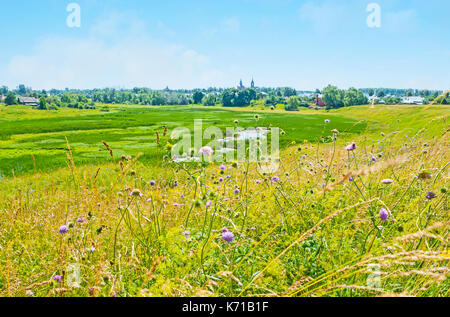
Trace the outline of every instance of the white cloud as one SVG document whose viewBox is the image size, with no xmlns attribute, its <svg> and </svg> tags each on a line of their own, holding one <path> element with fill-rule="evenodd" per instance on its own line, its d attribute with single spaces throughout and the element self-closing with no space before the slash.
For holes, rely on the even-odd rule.
<svg viewBox="0 0 450 317">
<path fill-rule="evenodd" d="M 386 24 L 385 24 L 389 31 L 398 32 L 402 32 L 409 31 L 414 29 L 416 25 L 417 14 L 415 10 L 411 9 L 395 12 L 390 12 L 386 13 Z"/>
<path fill-rule="evenodd" d="M 239 19 L 235 17 L 230 17 L 232 18 L 229 18 L 222 20 L 221 25 L 221 29 L 226 32 L 230 32 L 232 33 L 239 32 L 240 28 L 240 23 Z"/>
<path fill-rule="evenodd" d="M 300 7 L 299 11 L 299 15 L 302 20 L 307 21 L 312 24 L 313 27 L 316 32 L 321 34 L 329 32 L 341 24 L 344 19 L 344 8 L 340 6 L 333 3 L 325 2 L 321 4 L 317 4 L 317 2 L 306 2 Z"/>
<path fill-rule="evenodd" d="M 172 88 L 192 88 L 209 86 L 213 84 L 219 85 L 226 79 L 224 73 L 220 70 L 212 67 L 210 58 L 192 49 L 178 45 L 154 40 L 147 35 L 145 23 L 135 18 L 131 19 L 125 15 L 117 14 L 112 14 L 95 25 L 90 31 L 90 35 L 85 38 L 48 37 L 42 40 L 32 49 L 30 54 L 17 55 L 11 59 L 3 73 L 0 71 L 1 78 L 8 78 L 8 83 L 15 84 L 23 83 L 34 88 L 62 88 L 125 87 L 144 86 L 159 89 L 168 85 Z"/>
</svg>

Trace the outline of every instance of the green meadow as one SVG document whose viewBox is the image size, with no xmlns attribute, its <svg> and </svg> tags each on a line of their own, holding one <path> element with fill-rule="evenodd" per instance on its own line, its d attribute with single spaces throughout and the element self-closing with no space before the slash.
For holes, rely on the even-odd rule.
<svg viewBox="0 0 450 317">
<path fill-rule="evenodd" d="M 448 297 L 450 288 L 448 263 L 449 255 L 448 179 L 449 175 L 448 106 L 356 106 L 327 111 L 306 109 L 290 112 L 253 107 L 238 109 L 193 106 L 153 107 L 108 105 L 110 111 L 61 109 L 57 111 L 40 111 L 18 106 L 0 108 L 0 170 L 0 296 L 59 297 L 146 297 L 169 296 L 254 297 L 387 296 Z M 193 128 L 194 119 L 204 119 L 204 127 L 278 127 L 282 128 L 279 169 L 272 173 L 262 172 L 257 164 L 249 161 L 220 164 L 206 160 L 192 164 L 168 162 L 162 159 L 168 153 L 166 143 L 175 127 Z"/>
<path fill-rule="evenodd" d="M 0 107 L 0 175 L 5 176 L 18 175 L 35 171 L 50 171 L 66 166 L 67 136 L 76 165 L 105 163 L 110 157 L 102 141 L 106 141 L 114 151 L 115 158 L 119 158 L 123 155 L 134 156 L 142 152 L 141 162 L 157 165 L 164 153 L 158 149 L 156 131 L 162 132 L 167 125 L 169 132 L 178 127 L 186 127 L 192 130 L 195 119 L 203 119 L 203 128 L 210 126 L 217 126 L 224 132 L 227 127 L 236 127 L 235 120 L 239 121 L 238 126 L 244 128 L 260 126 L 264 127 L 275 126 L 286 132 L 279 137 L 282 148 L 293 142 L 315 141 L 329 133 L 325 129 L 324 120 L 333 117 L 333 127 L 339 130 L 344 135 L 358 135 L 367 128 L 366 118 L 353 118 L 348 114 L 316 112 L 312 110 L 294 113 L 263 110 L 255 119 L 255 111 L 245 110 L 233 111 L 220 107 L 186 106 L 156 106 L 150 107 L 109 105 L 110 112 L 103 112 L 96 110 L 78 110 L 40 111 L 21 106 Z"/>
</svg>

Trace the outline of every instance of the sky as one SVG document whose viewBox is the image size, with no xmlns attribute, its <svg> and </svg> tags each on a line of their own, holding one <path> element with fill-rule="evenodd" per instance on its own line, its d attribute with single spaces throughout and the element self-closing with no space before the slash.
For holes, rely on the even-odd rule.
<svg viewBox="0 0 450 317">
<path fill-rule="evenodd" d="M 450 89 L 450 1 L 444 0 L 242 0 L 158 0 L 39 0 L 1 0 L 0 84 L 14 89 L 19 83 L 35 89 L 94 88 L 129 88 L 138 87 L 182 89 L 217 87 L 236 87 L 240 79 L 248 86 L 253 77 L 257 86 L 272 87 L 290 86 L 299 90 L 312 90 L 332 84 L 342 88 L 384 87 L 389 88 Z M 66 22 L 78 11 L 66 11 L 70 3 L 76 3 L 80 10 L 80 28 Z M 379 28 L 367 22 L 375 16 L 380 18 Z M 368 6 L 374 2 L 379 10 L 379 15 L 372 9 L 368 11 Z"/>
</svg>

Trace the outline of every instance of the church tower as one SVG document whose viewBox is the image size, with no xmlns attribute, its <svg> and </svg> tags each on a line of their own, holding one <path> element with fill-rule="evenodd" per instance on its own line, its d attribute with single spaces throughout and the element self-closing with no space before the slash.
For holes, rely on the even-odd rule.
<svg viewBox="0 0 450 317">
<path fill-rule="evenodd" d="M 240 90 L 244 90 L 245 88 L 243 85 L 242 79 L 241 78 L 239 86 L 237 88 Z"/>
<path fill-rule="evenodd" d="M 251 83 L 251 88 L 255 89 L 253 88 L 255 88 L 255 83 L 253 77 Z"/>
</svg>

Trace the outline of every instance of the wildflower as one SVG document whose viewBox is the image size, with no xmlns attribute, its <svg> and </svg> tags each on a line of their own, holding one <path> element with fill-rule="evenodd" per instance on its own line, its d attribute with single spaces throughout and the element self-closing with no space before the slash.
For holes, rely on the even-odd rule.
<svg viewBox="0 0 450 317">
<path fill-rule="evenodd" d="M 224 180 L 223 176 L 222 178 L 221 176 L 219 179 L 219 182 L 223 182 Z"/>
<path fill-rule="evenodd" d="M 176 180 L 173 185 L 174 188 L 178 187 L 178 184 Z"/>
<path fill-rule="evenodd" d="M 226 178 L 226 179 L 230 179 L 231 177 L 231 175 L 227 175 Z"/>
<path fill-rule="evenodd" d="M 423 153 L 426 154 L 429 152 L 427 150 L 423 150 Z"/>
<path fill-rule="evenodd" d="M 271 178 L 272 182 L 277 183 L 281 180 L 280 179 L 279 177 L 273 177 Z"/>
<path fill-rule="evenodd" d="M 205 206 L 206 206 L 206 208 L 210 207 L 212 205 L 212 201 L 208 201 Z"/>
<path fill-rule="evenodd" d="M 325 121 L 326 124 L 329 124 L 330 122 L 329 118 L 328 120 L 327 118 Z"/>
<path fill-rule="evenodd" d="M 430 193 L 429 191 L 426 195 L 426 198 L 430 200 L 436 198 L 436 194 L 430 191 Z"/>
<path fill-rule="evenodd" d="M 345 149 L 348 151 L 352 151 L 356 149 L 357 147 L 355 143 L 353 143 L 347 146 L 346 147 Z"/>
<path fill-rule="evenodd" d="M 385 133 L 381 132 L 381 136 L 384 137 L 385 135 Z"/>
<path fill-rule="evenodd" d="M 185 231 L 182 233 L 185 238 L 189 238 L 191 234 L 190 233 L 189 231 Z"/>
<path fill-rule="evenodd" d="M 255 181 L 257 185 L 261 184 L 261 181 L 259 180 L 257 180 Z"/>
<path fill-rule="evenodd" d="M 372 156 L 371 160 L 374 164 L 377 160 L 375 156 Z"/>
<path fill-rule="evenodd" d="M 432 175 L 430 173 L 426 172 L 422 172 L 417 176 L 420 180 L 424 180 L 431 179 L 432 177 Z"/>
<path fill-rule="evenodd" d="M 234 122 L 236 125 L 240 122 L 238 120 L 234 120 Z"/>
<path fill-rule="evenodd" d="M 130 196 L 137 196 L 141 197 L 143 196 L 142 192 L 138 189 L 134 189 L 130 192 Z"/>
<path fill-rule="evenodd" d="M 221 232 L 224 233 L 230 231 L 225 227 L 221 229 Z"/>
<path fill-rule="evenodd" d="M 53 280 L 59 283 L 63 282 L 62 281 L 62 276 L 58 275 L 55 275 L 53 278 Z"/>
<path fill-rule="evenodd" d="M 152 198 L 149 198 L 145 201 L 148 203 L 150 203 L 152 200 Z"/>
<path fill-rule="evenodd" d="M 225 170 L 226 168 L 226 166 L 222 164 L 219 168 L 221 169 L 219 170 Z"/>
<path fill-rule="evenodd" d="M 393 183 L 393 180 L 391 179 L 383 179 L 381 182 L 385 184 L 389 184 Z"/>
<path fill-rule="evenodd" d="M 77 220 L 78 223 L 84 223 L 85 221 L 85 219 L 81 217 L 80 216 Z"/>
<path fill-rule="evenodd" d="M 239 189 L 235 189 L 234 192 L 237 196 L 240 192 L 240 190 Z"/>
<path fill-rule="evenodd" d="M 199 151 L 199 154 L 208 155 L 212 155 L 214 152 L 211 147 L 207 146 L 204 146 L 206 147 L 202 147 Z"/>
<path fill-rule="evenodd" d="M 183 206 L 183 204 L 175 203 L 172 205 L 175 207 L 179 207 Z"/>
<path fill-rule="evenodd" d="M 68 231 L 68 227 L 66 225 L 62 225 L 59 229 L 59 232 L 62 234 L 66 234 Z"/>
<path fill-rule="evenodd" d="M 233 241 L 234 239 L 234 234 L 232 232 L 228 231 L 227 231 L 223 233 L 222 238 L 225 241 L 229 243 Z"/>
<path fill-rule="evenodd" d="M 339 131 L 336 129 L 334 129 L 330 132 L 333 132 L 335 134 L 339 134 Z"/>
<path fill-rule="evenodd" d="M 351 176 L 349 179 L 350 182 L 353 182 L 354 180 L 353 176 L 352 178 Z"/>
<path fill-rule="evenodd" d="M 148 183 L 152 186 L 155 186 L 156 184 L 157 183 L 153 180 L 152 180 Z"/>
<path fill-rule="evenodd" d="M 381 208 L 380 213 L 380 219 L 381 217 L 382 221 L 386 221 L 388 219 L 389 215 L 388 211 L 384 208 Z"/>
</svg>

